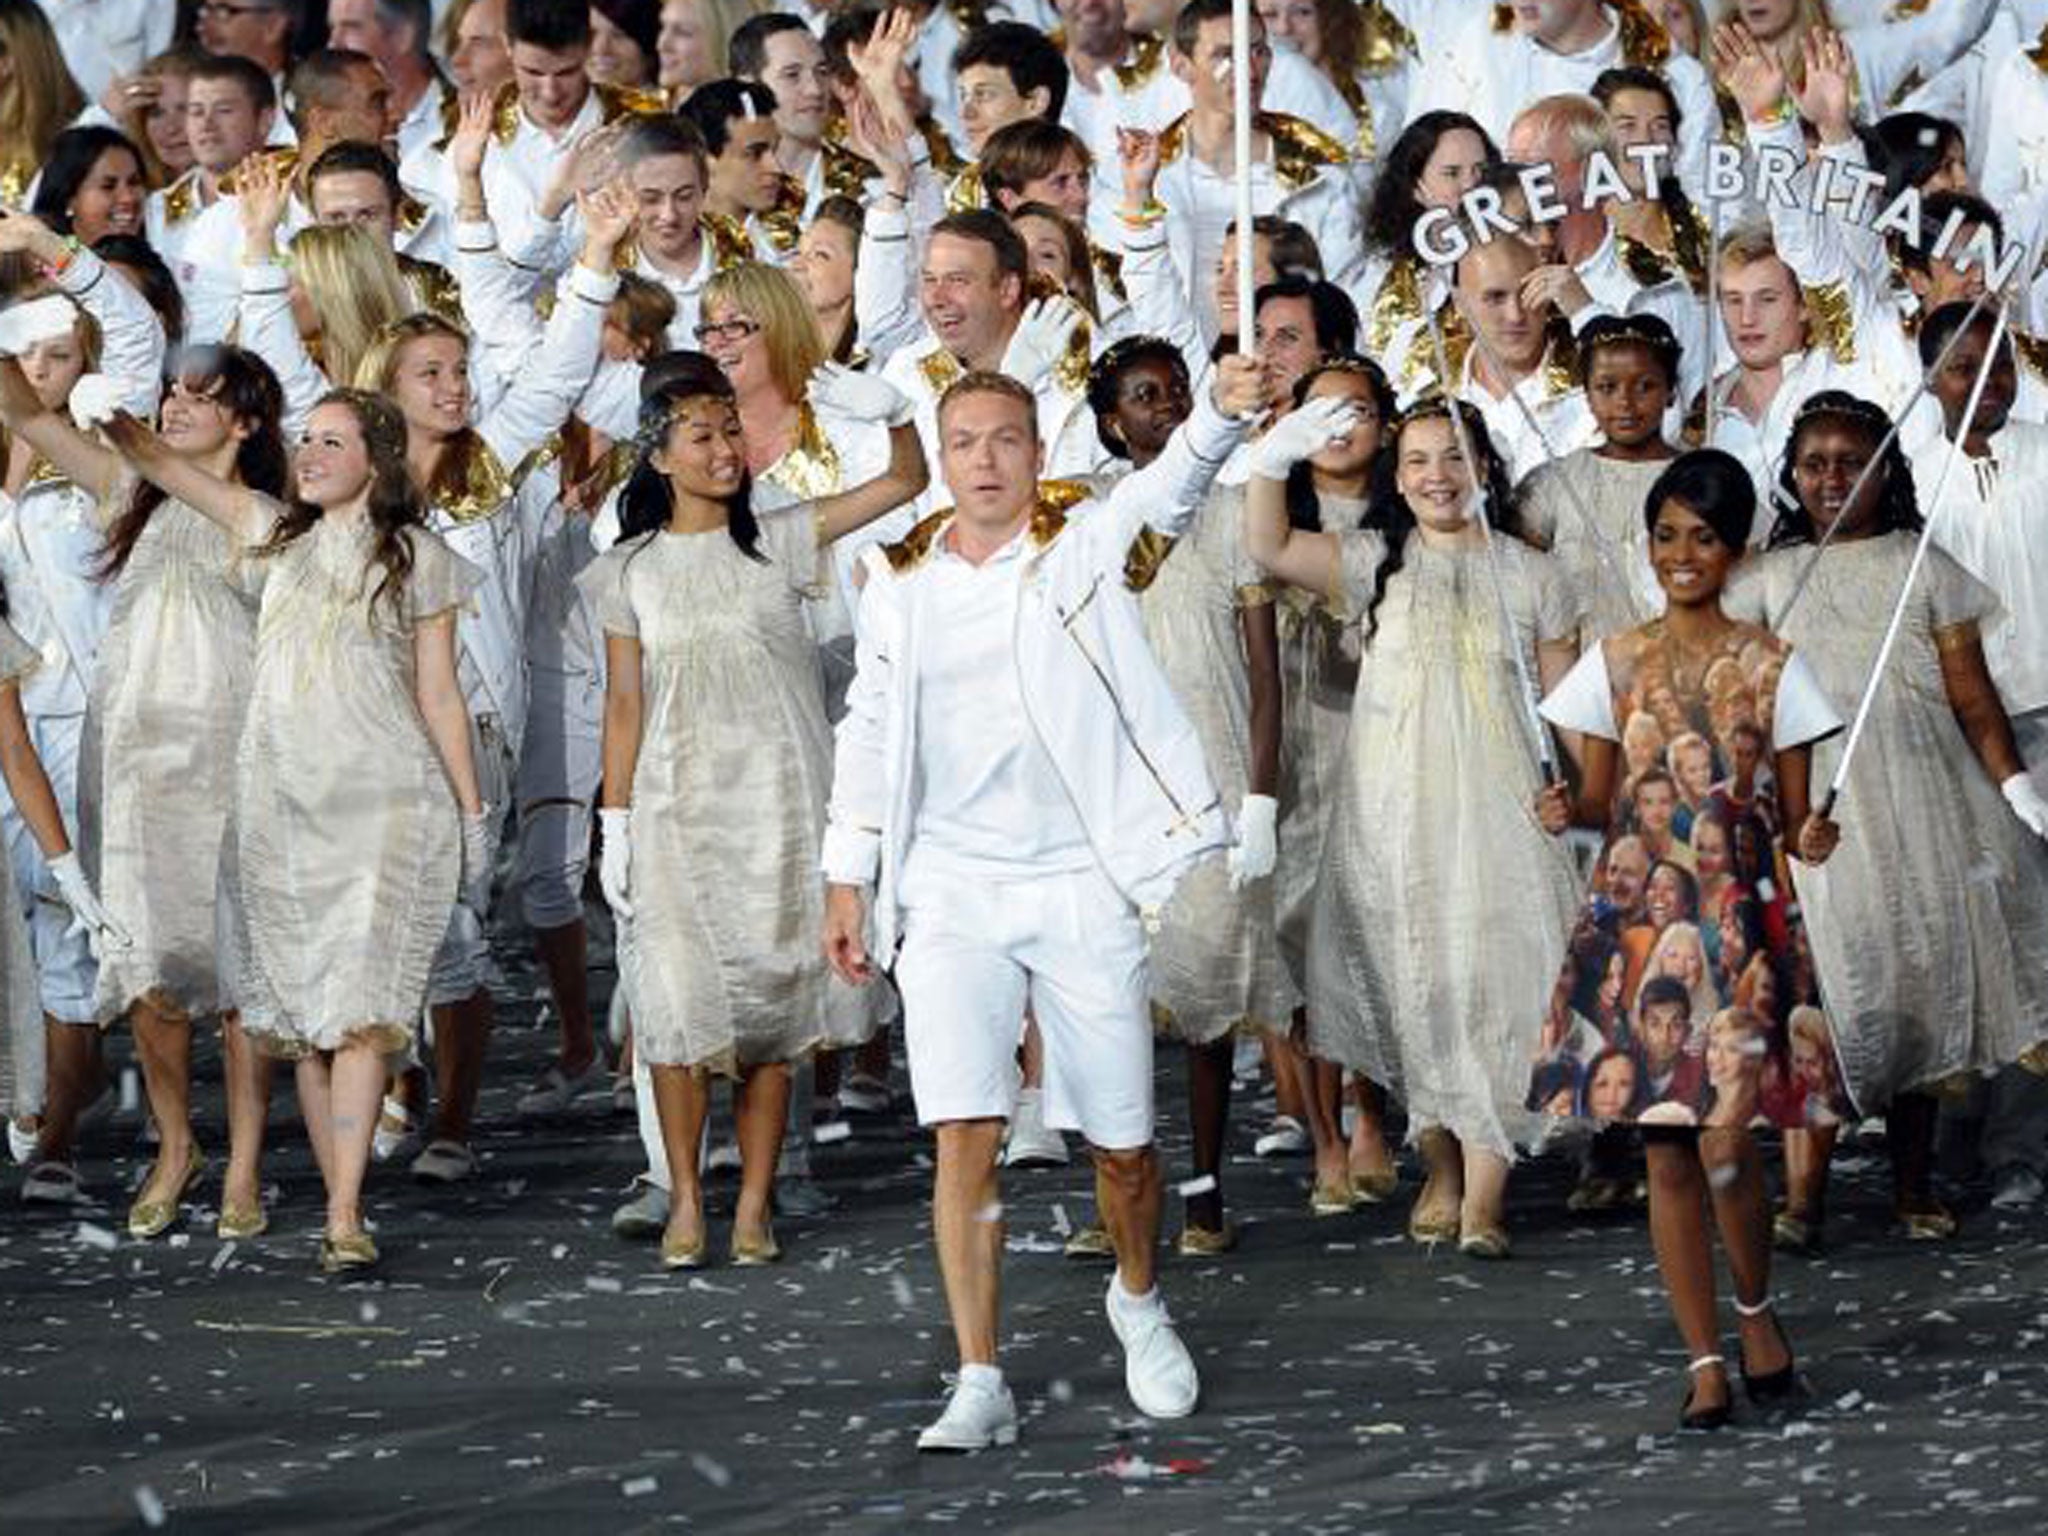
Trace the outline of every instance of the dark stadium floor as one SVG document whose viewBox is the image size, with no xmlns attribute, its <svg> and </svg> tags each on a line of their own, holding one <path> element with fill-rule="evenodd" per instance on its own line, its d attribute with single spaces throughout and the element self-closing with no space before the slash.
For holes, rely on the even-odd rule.
<svg viewBox="0 0 2048 1536">
<path fill-rule="evenodd" d="M 1520 1175 L 1511 1201 L 1516 1257 L 1486 1268 L 1400 1237 L 1406 1199 L 1333 1221 L 1306 1215 L 1307 1162 L 1255 1162 L 1246 1116 L 1226 1183 L 1245 1242 L 1227 1261 L 1165 1260 L 1167 1294 L 1203 1369 L 1205 1400 L 1196 1418 L 1155 1427 L 1130 1411 L 1100 1301 L 1107 1271 L 1059 1255 L 1058 1230 L 1086 1218 L 1089 1182 L 1082 1167 L 1008 1177 L 1007 1367 L 1025 1423 L 1015 1452 L 936 1461 L 913 1453 L 915 1431 L 937 1410 L 951 1347 L 924 1225 L 928 1153 L 913 1125 L 869 1119 L 813 1157 L 839 1208 L 819 1220 L 777 1222 L 788 1259 L 776 1269 L 663 1275 L 653 1249 L 613 1239 L 607 1216 L 640 1163 L 629 1120 L 599 1109 L 535 1127 L 515 1122 L 510 1105 L 551 1044 L 533 1022 L 532 975 L 509 954 L 477 1182 L 453 1191 L 419 1189 L 389 1168 L 373 1176 L 370 1205 L 387 1261 L 375 1281 L 342 1284 L 314 1273 L 319 1184 L 282 1092 L 267 1180 L 280 1187 L 269 1237 L 230 1245 L 211 1236 L 217 1180 L 202 1187 L 205 1221 L 150 1245 L 110 1241 L 125 1211 L 135 1123 L 118 1121 L 89 1148 L 85 1172 L 108 1203 L 62 1220 L 0 1204 L 0 1531 L 349 1532 L 892 1532 L 936 1527 L 1061 1532 L 1388 1532 L 2038 1530 L 2048 1528 L 2047 1212 L 2011 1218 L 1984 1209 L 1982 1189 L 1953 1190 L 1966 1225 L 1953 1246 L 1913 1247 L 1887 1234 L 1882 1150 L 1855 1148 L 1844 1167 L 1830 1252 L 1778 1266 L 1781 1307 L 1816 1391 L 1804 1412 L 1701 1438 L 1673 1433 L 1684 1359 L 1664 1314 L 1641 1222 L 1567 1216 L 1568 1159 L 1547 1157 Z M 1168 1178 L 1184 1177 L 1179 1060 L 1162 1055 Z M 713 1252 L 723 1253 L 732 1196 L 730 1176 L 712 1185 Z M 208 1059 L 202 1138 L 220 1143 L 217 1075 Z"/>
</svg>

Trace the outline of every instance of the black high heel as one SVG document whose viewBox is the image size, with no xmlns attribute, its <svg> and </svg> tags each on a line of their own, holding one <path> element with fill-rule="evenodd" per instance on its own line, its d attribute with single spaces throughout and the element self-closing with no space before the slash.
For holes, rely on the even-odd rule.
<svg viewBox="0 0 2048 1536">
<path fill-rule="evenodd" d="M 1695 1388 L 1690 1385 L 1681 1406 L 1679 1425 L 1681 1431 L 1711 1432 L 1725 1427 L 1732 1419 L 1732 1398 L 1710 1408 L 1696 1409 L 1692 1407 Z M 1687 1366 L 1689 1374 L 1696 1376 L 1699 1372 L 1710 1367 L 1720 1369 L 1725 1373 L 1725 1359 L 1719 1353 L 1693 1359 Z"/>
<path fill-rule="evenodd" d="M 1753 1375 L 1744 1363 L 1741 1374 L 1745 1392 L 1751 1403 L 1761 1405 L 1779 1403 L 1794 1396 L 1798 1389 L 1797 1368 L 1789 1338 L 1774 1311 L 1772 1299 L 1768 1296 L 1752 1306 L 1736 1301 L 1735 1309 L 1740 1317 L 1749 1318 L 1770 1314 L 1774 1329 L 1786 1349 L 1787 1363 L 1779 1369 L 1764 1375 Z"/>
</svg>

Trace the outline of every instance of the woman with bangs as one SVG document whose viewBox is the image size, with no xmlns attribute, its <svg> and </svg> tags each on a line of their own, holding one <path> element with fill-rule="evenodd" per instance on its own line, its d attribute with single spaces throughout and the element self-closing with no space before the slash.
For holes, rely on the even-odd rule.
<svg viewBox="0 0 2048 1536">
<path fill-rule="evenodd" d="M 790 1064 L 833 1039 L 832 1018 L 861 1010 L 849 987 L 829 975 L 814 936 L 823 926 L 823 890 L 818 878 L 832 750 L 815 648 L 803 609 L 829 545 L 920 494 L 927 474 L 909 403 L 885 383 L 829 367 L 802 392 L 822 409 L 887 423 L 889 459 L 880 472 L 833 493 L 756 511 L 751 442 L 733 383 L 710 357 L 687 355 L 644 405 L 634 468 L 619 498 L 620 540 L 578 577 L 596 605 L 607 649 L 600 882 L 620 925 L 621 983 L 630 1002 L 636 1063 L 649 1072 L 672 1198 L 660 1252 L 667 1268 L 698 1268 L 707 1254 L 700 1152 L 712 1073 L 734 1078 L 742 1179 L 729 1250 L 736 1265 L 770 1264 L 781 1252 L 769 1222 L 773 1184 L 789 1108 Z M 705 326 L 738 325 L 733 296 L 706 296 Z M 759 338 L 726 335 L 727 348 Z"/>
<path fill-rule="evenodd" d="M 241 1029 L 233 998 L 234 959 L 221 942 L 236 926 L 226 909 L 224 850 L 236 750 L 252 672 L 255 632 L 242 588 L 239 546 L 221 527 L 153 483 L 136 478 L 117 455 L 51 409 L 17 420 L 5 400 L 23 397 L 27 384 L 11 361 L 0 364 L 0 414 L 77 483 L 100 488 L 98 524 L 105 539 L 97 575 L 112 588 L 111 622 L 99 649 L 80 754 L 79 813 L 87 864 L 121 913 L 130 943 L 105 948 L 98 968 L 96 1014 L 102 1025 L 129 1020 L 159 1140 L 156 1163 L 127 1215 L 130 1236 L 149 1239 L 169 1229 L 204 1165 L 191 1122 L 191 1031 L 195 1021 L 219 1014 L 226 1062 L 231 1153 L 217 1227 L 222 1238 L 252 1238 L 265 1228 L 258 1179 L 269 1079 Z M 216 348 L 183 354 L 160 414 L 159 432 L 167 451 L 224 482 L 273 498 L 284 493 L 287 475 L 280 387 L 264 362 L 239 348 Z"/>
<path fill-rule="evenodd" d="M 1999 609 L 1997 597 L 1938 546 L 1927 550 L 1840 799 L 1844 855 L 1824 870 L 1794 869 L 1796 893 L 1854 1103 L 1866 1113 L 1885 1113 L 1898 1224 L 1909 1239 L 1945 1240 L 1958 1225 L 1934 1189 L 1934 1143 L 1940 1093 L 2017 1061 L 2048 1034 L 2048 806 L 2025 772 L 2004 704 L 1984 660 L 1980 626 Z M 1837 711 L 1856 709 L 1924 528 L 1910 462 L 1890 434 L 1892 421 L 1879 406 L 1841 391 L 1823 391 L 1806 401 L 1794 423 L 1776 494 L 1778 517 L 1767 551 L 1734 587 L 1729 607 L 1778 628 L 1810 658 Z M 1836 1125 L 1816 1118 L 1786 1139 L 1787 1199 L 1774 1224 L 1781 1245 L 1808 1249 L 1820 1239 Z M 1833 777 L 1840 753 L 1831 745 L 1816 753 L 1816 769 Z"/>
<path fill-rule="evenodd" d="M 293 462 L 295 497 L 286 504 L 179 455 L 163 437 L 119 411 L 105 413 L 101 431 L 138 474 L 220 527 L 234 542 L 259 605 L 249 703 L 238 742 L 231 830 L 237 981 L 244 1030 L 264 1054 L 294 1061 L 299 1103 L 328 1194 L 319 1265 L 327 1273 L 360 1272 L 380 1262 L 363 1217 L 361 1193 L 390 1057 L 410 1049 L 433 961 L 459 894 L 489 880 L 475 831 L 483 817 L 456 659 L 455 617 L 481 576 L 424 525 L 424 506 L 407 464 L 404 419 L 376 395 L 337 390 L 313 408 Z"/>
<path fill-rule="evenodd" d="M 1429 1175 L 1410 1215 L 1409 1234 L 1419 1242 L 1452 1241 L 1473 1258 L 1506 1258 L 1505 1190 L 1517 1143 L 1535 1128 L 1522 1107 L 1538 1048 L 1526 1029 L 1563 963 L 1577 885 L 1570 859 L 1548 841 L 1527 806 L 1541 783 L 1520 668 L 1553 682 L 1573 663 L 1579 611 L 1552 560 L 1514 536 L 1502 468 L 1477 412 L 1427 399 L 1400 417 L 1372 468 L 1371 499 L 1358 527 L 1312 531 L 1288 524 L 1283 480 L 1256 467 L 1247 500 L 1248 543 L 1256 560 L 1275 576 L 1321 594 L 1360 624 L 1364 638 L 1350 731 L 1325 833 L 1308 952 L 1309 1043 L 1314 1056 L 1343 1065 L 1403 1100 Z M 1289 416 L 1253 449 L 1284 435 L 1285 452 L 1314 466 L 1345 446 L 1332 427 L 1352 428 L 1355 406 L 1343 405 L 1296 435 Z M 1481 456 L 1468 465 L 1465 441 Z"/>
<path fill-rule="evenodd" d="M 566 424 L 597 367 L 608 311 L 618 289 L 613 256 L 632 226 L 633 208 L 622 188 L 613 185 L 580 199 L 585 238 L 578 264 L 537 349 L 488 408 L 478 414 L 471 372 L 472 338 L 433 313 L 412 313 L 384 326 L 355 366 L 354 385 L 391 401 L 405 426 L 407 464 L 426 504 L 426 525 L 484 576 L 473 603 L 457 619 L 457 640 L 485 818 L 466 829 L 480 868 L 491 868 L 518 765 L 529 701 L 525 655 L 526 618 L 541 525 L 555 498 L 554 478 L 531 473 Z M 428 988 L 434 1014 L 435 1122 L 410 1171 L 428 1182 L 455 1183 L 473 1175 L 478 1164 L 469 1142 L 493 1016 L 488 985 L 488 882 L 457 906 Z M 386 1105 L 385 1152 L 393 1156 L 410 1130 L 418 1079 Z M 552 1064 L 537 1087 L 554 1088 L 604 1064 Z"/>
</svg>

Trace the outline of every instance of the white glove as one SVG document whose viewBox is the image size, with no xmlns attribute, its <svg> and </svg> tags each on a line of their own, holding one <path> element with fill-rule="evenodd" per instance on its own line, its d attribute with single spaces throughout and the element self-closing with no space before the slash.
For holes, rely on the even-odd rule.
<svg viewBox="0 0 2048 1536">
<path fill-rule="evenodd" d="M 632 856 L 630 837 L 630 810 L 623 808 L 602 808 L 599 812 L 601 843 L 599 875 L 601 889 L 607 903 L 618 920 L 625 921 L 632 919 L 633 911 L 629 897 Z"/>
<path fill-rule="evenodd" d="M 1085 321 L 1085 314 L 1070 297 L 1060 295 L 1031 302 L 1024 310 L 1001 363 L 1000 371 L 1034 388 L 1065 355 L 1068 341 L 1076 325 Z"/>
<path fill-rule="evenodd" d="M 1283 480 L 1294 464 L 1310 458 L 1343 439 L 1357 423 L 1357 410 L 1354 401 L 1326 395 L 1310 401 L 1274 422 L 1247 450 L 1247 467 L 1252 475 L 1267 479 Z"/>
<path fill-rule="evenodd" d="M 2030 775 L 2024 771 L 2008 777 L 2000 786 L 2002 794 L 2018 819 L 2037 836 L 2048 838 L 2048 801 L 2034 784 Z"/>
<path fill-rule="evenodd" d="M 482 812 L 462 816 L 462 861 L 460 883 L 461 900 L 481 919 L 487 914 L 492 882 L 489 829 L 491 810 L 487 806 Z"/>
<path fill-rule="evenodd" d="M 126 409 L 126 391 L 121 382 L 111 376 L 100 373 L 89 373 L 79 378 L 74 385 L 69 398 L 69 412 L 80 430 L 89 431 Z"/>
<path fill-rule="evenodd" d="M 808 396 L 811 404 L 854 419 L 878 422 L 892 428 L 906 425 L 914 418 L 914 406 L 906 396 L 880 377 L 859 372 L 828 360 L 819 366 L 808 381 Z"/>
<path fill-rule="evenodd" d="M 1246 794 L 1241 803 L 1237 820 L 1238 841 L 1228 850 L 1227 861 L 1230 887 L 1235 890 L 1272 874 L 1277 862 L 1277 801 L 1269 795 Z"/>
<path fill-rule="evenodd" d="M 0 356 L 19 356 L 39 341 L 54 339 L 70 335 L 80 312 L 72 301 L 59 294 L 47 293 L 41 297 L 12 305 L 0 312 Z"/>
<path fill-rule="evenodd" d="M 62 899 L 74 915 L 73 931 L 83 930 L 87 935 L 93 955 L 99 958 L 104 943 L 111 942 L 116 949 L 132 946 L 132 937 L 111 918 L 90 885 L 74 850 L 49 861 L 47 867 Z"/>
</svg>

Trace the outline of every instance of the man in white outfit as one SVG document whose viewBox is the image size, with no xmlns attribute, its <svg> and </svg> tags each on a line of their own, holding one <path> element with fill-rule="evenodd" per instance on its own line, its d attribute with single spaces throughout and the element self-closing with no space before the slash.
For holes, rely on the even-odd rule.
<svg viewBox="0 0 2048 1536">
<path fill-rule="evenodd" d="M 894 963 L 915 1102 L 938 1144 L 933 1226 L 962 1366 L 946 1412 L 920 1435 L 920 1450 L 971 1451 L 1015 1441 L 1017 1414 L 996 1360 L 1002 1222 L 995 1159 L 1017 1092 L 1015 1055 L 1027 1003 L 1043 1033 L 1045 1117 L 1053 1127 L 1081 1130 L 1095 1149 L 1098 1200 L 1119 1261 L 1105 1307 L 1126 1355 L 1126 1387 L 1141 1413 L 1172 1418 L 1192 1412 L 1200 1390 L 1195 1367 L 1152 1283 L 1162 1192 L 1152 1140 L 1152 1044 L 1145 957 L 1147 924 L 1194 861 L 1224 849 L 1229 829 L 1198 740 L 1147 646 L 1125 568 L 1131 545 L 1149 528 L 1170 539 L 1184 531 L 1264 393 L 1255 361 L 1233 358 L 1157 462 L 1123 480 L 1102 504 L 1077 504 L 1077 488 L 1038 483 L 1043 456 L 1031 390 L 1005 375 L 973 371 L 950 387 L 939 405 L 940 465 L 955 506 L 922 522 L 900 543 L 865 552 L 857 673 L 840 728 L 823 862 L 828 885 L 824 947 L 836 971 L 858 985 Z"/>
</svg>

